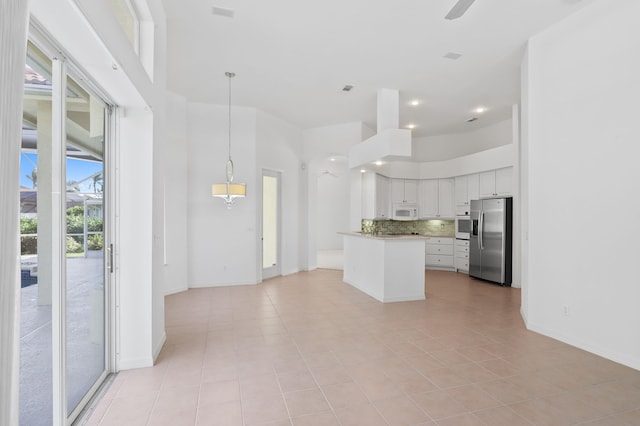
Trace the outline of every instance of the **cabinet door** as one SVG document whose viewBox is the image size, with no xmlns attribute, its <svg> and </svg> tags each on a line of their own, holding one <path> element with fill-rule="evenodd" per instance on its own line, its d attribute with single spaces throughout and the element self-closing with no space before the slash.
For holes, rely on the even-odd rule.
<svg viewBox="0 0 640 426">
<path fill-rule="evenodd" d="M 508 168 L 497 169 L 495 172 L 495 194 L 502 196 L 512 195 L 513 167 L 506 167 Z"/>
<path fill-rule="evenodd" d="M 471 200 L 477 200 L 480 198 L 479 191 L 479 176 L 478 172 L 473 174 L 467 175 L 468 182 L 467 180 L 468 201 L 469 206 Z"/>
<path fill-rule="evenodd" d="M 495 173 L 494 169 L 489 171 L 483 172 L 479 174 L 479 192 L 480 198 L 492 197 L 496 195 L 495 190 Z"/>
<path fill-rule="evenodd" d="M 438 179 L 438 217 L 455 217 L 454 191 L 454 179 L 450 178 L 445 179 Z"/>
<path fill-rule="evenodd" d="M 436 179 L 420 180 L 419 213 L 421 217 L 436 217 L 438 210 L 438 180 Z"/>
<path fill-rule="evenodd" d="M 391 219 L 391 208 L 390 197 L 391 187 L 390 180 L 385 177 L 380 175 L 376 175 L 376 217 L 383 219 Z"/>
<path fill-rule="evenodd" d="M 468 201 L 468 176 L 459 176 L 455 178 L 455 201 L 456 205 L 465 205 Z"/>
<path fill-rule="evenodd" d="M 375 219 L 377 215 L 377 210 L 376 203 L 377 199 L 376 188 L 376 175 L 372 173 L 361 174 L 362 194 L 361 203 L 362 215 L 362 219 Z"/>
<path fill-rule="evenodd" d="M 392 203 L 402 203 L 405 201 L 404 186 L 404 179 L 391 179 L 391 199 Z"/>
<path fill-rule="evenodd" d="M 408 203 L 417 203 L 418 199 L 418 195 L 417 182 L 416 180 L 404 180 L 404 201 Z"/>
</svg>

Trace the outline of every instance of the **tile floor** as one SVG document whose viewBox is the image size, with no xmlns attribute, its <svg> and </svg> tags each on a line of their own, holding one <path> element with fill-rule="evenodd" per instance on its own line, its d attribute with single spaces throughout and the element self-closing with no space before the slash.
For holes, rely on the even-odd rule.
<svg viewBox="0 0 640 426">
<path fill-rule="evenodd" d="M 640 425 L 640 372 L 620 365 L 524 329 L 519 312 L 520 291 L 474 280 L 452 272 L 426 271 L 426 301 L 382 304 L 341 282 L 342 271 L 318 270 L 269 280 L 257 286 L 195 289 L 165 298 L 167 341 L 155 367 L 121 372 L 90 418 L 90 425 L 357 425 L 600 425 Z"/>
</svg>

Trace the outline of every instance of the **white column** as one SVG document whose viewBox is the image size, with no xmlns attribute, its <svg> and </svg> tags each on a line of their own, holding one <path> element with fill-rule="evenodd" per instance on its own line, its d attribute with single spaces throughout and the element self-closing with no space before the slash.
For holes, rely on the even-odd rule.
<svg viewBox="0 0 640 426">
<path fill-rule="evenodd" d="M 3 0 L 0 4 L 0 90 L 0 141 L 0 187 L 0 275 L 0 424 L 10 426 L 18 425 L 19 367 L 19 327 L 20 323 L 19 260 L 20 253 L 19 244 L 19 170 L 23 101 L 23 91 L 28 21 L 28 0 Z"/>
<path fill-rule="evenodd" d="M 52 297 L 52 285 L 53 253 L 51 249 L 53 243 L 52 202 L 53 186 L 52 175 L 53 171 L 52 134 L 52 109 L 51 100 L 38 102 L 37 113 L 37 124 L 38 182 L 37 200 L 38 228 L 37 232 L 38 260 L 38 305 L 51 305 Z"/>
</svg>

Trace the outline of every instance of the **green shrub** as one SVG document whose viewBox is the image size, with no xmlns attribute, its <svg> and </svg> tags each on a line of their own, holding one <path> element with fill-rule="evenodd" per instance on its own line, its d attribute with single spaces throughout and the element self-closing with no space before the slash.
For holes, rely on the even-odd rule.
<svg viewBox="0 0 640 426">
<path fill-rule="evenodd" d="M 37 236 L 21 236 L 21 255 L 37 254 Z"/>
<path fill-rule="evenodd" d="M 102 250 L 104 244 L 103 235 L 101 234 L 93 234 L 88 237 L 88 249 L 91 250 Z"/>
<path fill-rule="evenodd" d="M 67 253 L 82 253 L 84 249 L 81 237 L 77 237 L 75 238 L 73 237 L 67 236 L 66 241 L 66 249 Z M 80 239 L 80 241 L 77 241 L 76 238 Z"/>
<path fill-rule="evenodd" d="M 84 220 L 83 216 L 67 215 L 66 221 L 67 223 L 67 234 L 80 234 L 84 232 Z"/>
<path fill-rule="evenodd" d="M 37 232 L 37 218 L 21 217 L 20 220 L 20 233 L 23 234 L 36 234 Z"/>
<path fill-rule="evenodd" d="M 76 206 L 74 206 L 67 209 L 67 216 L 78 216 L 83 217 L 84 213 L 84 207 L 80 205 Z"/>
<path fill-rule="evenodd" d="M 92 216 L 87 218 L 88 224 L 88 231 L 91 232 L 99 232 L 103 231 L 103 222 L 102 218 L 96 216 Z"/>
</svg>

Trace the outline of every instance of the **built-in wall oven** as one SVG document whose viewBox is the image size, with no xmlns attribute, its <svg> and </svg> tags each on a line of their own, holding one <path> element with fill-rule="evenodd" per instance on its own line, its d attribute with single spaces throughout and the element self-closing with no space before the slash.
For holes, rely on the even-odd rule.
<svg viewBox="0 0 640 426">
<path fill-rule="evenodd" d="M 470 216 L 456 216 L 455 223 L 455 235 L 456 239 L 469 240 L 471 231 L 471 220 Z"/>
</svg>

